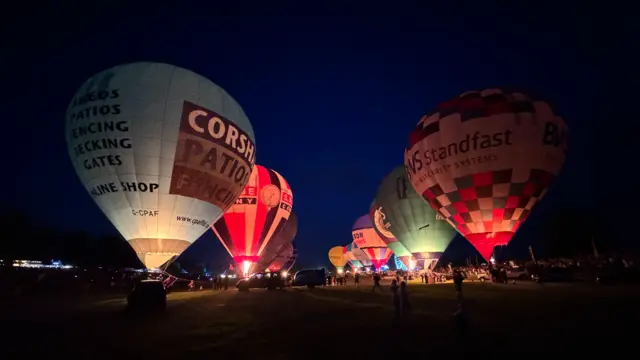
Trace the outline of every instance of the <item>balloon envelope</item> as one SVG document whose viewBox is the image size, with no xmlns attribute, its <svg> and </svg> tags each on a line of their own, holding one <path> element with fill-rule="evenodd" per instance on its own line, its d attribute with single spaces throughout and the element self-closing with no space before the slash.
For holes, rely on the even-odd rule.
<svg viewBox="0 0 640 360">
<path fill-rule="evenodd" d="M 212 228 L 215 233 L 243 273 L 247 273 L 252 266 L 258 261 L 267 244 L 285 225 L 291 214 L 293 198 L 292 192 L 287 182 L 280 174 L 275 171 L 259 165 L 255 165 L 248 183 L 237 200 L 223 216 L 220 220 L 215 223 Z"/>
<path fill-rule="evenodd" d="M 345 266 L 347 262 L 347 258 L 344 256 L 343 251 L 343 247 L 341 246 L 337 246 L 332 248 L 331 248 L 328 254 L 331 264 L 337 268 L 341 268 Z"/>
<path fill-rule="evenodd" d="M 297 217 L 294 212 L 291 212 L 288 220 L 279 232 L 269 242 L 266 246 L 255 268 L 259 270 L 266 268 L 271 263 L 288 247 L 290 247 L 292 242 L 296 235 L 298 227 Z"/>
<path fill-rule="evenodd" d="M 567 128 L 565 123 L 546 102 L 540 101 L 520 92 L 506 91 L 498 88 L 465 93 L 447 102 L 440 104 L 436 110 L 423 116 L 410 136 L 409 145 L 405 152 L 405 166 L 411 183 L 416 191 L 454 227 L 474 245 L 484 258 L 488 260 L 495 245 L 506 245 L 529 214 L 535 203 L 543 197 L 548 186 L 557 175 L 565 159 Z"/>
<path fill-rule="evenodd" d="M 287 261 L 282 268 L 282 270 L 289 271 L 294 266 L 298 256 L 298 251 L 294 241 L 292 244 L 293 252 L 291 256 Z"/>
<path fill-rule="evenodd" d="M 352 242 L 347 245 L 343 247 L 343 255 L 346 257 L 352 268 L 357 268 L 362 267 L 362 265 L 356 258 L 352 251 L 353 246 L 353 242 Z"/>
<path fill-rule="evenodd" d="M 275 258 L 273 258 L 268 267 L 268 271 L 269 270 L 273 272 L 281 270 L 286 263 L 293 255 L 293 251 L 294 251 L 292 243 L 287 243 L 280 251 Z"/>
<path fill-rule="evenodd" d="M 142 62 L 114 67 L 94 75 L 79 88 L 67 110 L 66 117 L 66 140 L 73 165 L 82 183 L 99 207 L 132 247 L 146 267 L 153 268 L 161 265 L 172 257 L 181 253 L 208 229 L 233 203 L 248 181 L 255 159 L 254 135 L 250 122 L 237 102 L 221 88 L 205 78 L 191 71 L 167 64 Z"/>
<path fill-rule="evenodd" d="M 410 256 L 411 254 L 409 250 L 399 241 L 390 229 L 392 225 L 382 208 L 374 200 L 371 205 L 369 214 L 370 218 L 374 225 L 374 228 L 389 248 L 398 256 Z"/>
<path fill-rule="evenodd" d="M 415 191 L 409 182 L 407 175 L 403 166 L 398 166 L 382 180 L 377 192 L 375 202 L 378 207 L 377 211 L 383 214 L 389 225 L 389 229 L 409 253 L 401 253 L 400 256 L 408 256 L 412 255 L 419 260 L 439 259 L 450 243 L 455 235 L 455 229 L 446 222 L 444 217 L 440 215 L 427 204 Z"/>
<path fill-rule="evenodd" d="M 353 243 L 364 252 L 367 257 L 376 268 L 378 268 L 386 263 L 392 253 L 392 252 L 386 245 L 384 241 L 374 228 L 373 223 L 369 214 L 365 214 L 356 220 L 352 228 Z"/>
</svg>

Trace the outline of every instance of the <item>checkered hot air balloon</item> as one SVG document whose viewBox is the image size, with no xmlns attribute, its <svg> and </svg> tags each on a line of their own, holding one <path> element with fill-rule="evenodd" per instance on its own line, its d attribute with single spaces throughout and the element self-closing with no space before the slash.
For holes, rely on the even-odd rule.
<svg viewBox="0 0 640 360">
<path fill-rule="evenodd" d="M 275 171 L 259 165 L 255 165 L 252 172 L 247 185 L 243 190 L 241 195 L 220 220 L 212 226 L 214 232 L 237 264 L 237 269 L 245 276 L 252 270 L 262 254 L 266 246 L 271 240 L 285 225 L 291 214 L 293 195 L 288 183 L 280 174 Z"/>
<path fill-rule="evenodd" d="M 410 181 L 416 191 L 488 260 L 495 245 L 507 245 L 536 203 L 542 198 L 564 163 L 566 150 L 567 126 L 562 118 L 555 113 L 549 104 L 520 92 L 497 89 L 465 92 L 458 97 L 439 105 L 435 110 L 424 115 L 409 136 L 409 147 L 405 151 L 405 167 Z"/>
</svg>

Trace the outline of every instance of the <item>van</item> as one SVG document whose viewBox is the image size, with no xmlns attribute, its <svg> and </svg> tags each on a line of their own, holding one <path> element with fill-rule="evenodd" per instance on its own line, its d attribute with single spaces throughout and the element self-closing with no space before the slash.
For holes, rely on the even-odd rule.
<svg viewBox="0 0 640 360">
<path fill-rule="evenodd" d="M 293 279 L 292 286 L 306 286 L 309 288 L 313 288 L 316 286 L 324 286 L 326 279 L 326 273 L 324 268 L 322 269 L 303 269 L 296 272 Z"/>
</svg>

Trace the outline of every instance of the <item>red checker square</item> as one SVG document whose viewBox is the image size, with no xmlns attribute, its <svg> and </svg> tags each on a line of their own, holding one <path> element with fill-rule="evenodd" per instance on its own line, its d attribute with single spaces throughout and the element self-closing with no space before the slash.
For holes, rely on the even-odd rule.
<svg viewBox="0 0 640 360">
<path fill-rule="evenodd" d="M 493 222 L 491 221 L 487 221 L 483 222 L 485 232 L 493 232 Z"/>
<path fill-rule="evenodd" d="M 492 172 L 483 172 L 485 173 L 472 174 L 472 179 L 474 186 L 481 186 L 492 185 L 493 181 Z"/>
<path fill-rule="evenodd" d="M 435 195 L 428 189 L 424 191 L 422 195 L 424 199 L 430 200 L 435 199 Z"/>
<path fill-rule="evenodd" d="M 532 182 L 529 182 L 525 184 L 521 193 L 521 196 L 525 197 L 529 197 L 533 195 L 535 192 L 537 188 L 536 184 Z"/>
<path fill-rule="evenodd" d="M 457 228 L 462 235 L 466 235 L 470 233 L 470 232 L 467 225 L 465 224 L 459 224 L 457 227 Z"/>
<path fill-rule="evenodd" d="M 492 220 L 496 222 L 501 222 L 503 219 L 504 213 L 504 209 L 498 208 L 500 209 L 493 209 L 492 212 Z"/>
<path fill-rule="evenodd" d="M 466 201 L 473 200 L 477 198 L 477 196 L 476 192 L 474 188 L 469 188 L 465 189 L 461 189 L 458 191 L 462 201 Z"/>
<path fill-rule="evenodd" d="M 517 208 L 520 198 L 519 196 L 509 196 L 507 199 L 506 203 L 505 208 Z"/>
<path fill-rule="evenodd" d="M 486 105 L 485 110 L 486 108 L 487 115 L 492 115 L 512 112 L 512 108 L 508 102 L 498 102 L 494 103 L 491 103 Z"/>
<path fill-rule="evenodd" d="M 453 206 L 457 211 L 459 213 L 468 213 L 469 211 L 465 203 L 463 202 L 456 202 L 458 203 L 454 203 Z"/>
<path fill-rule="evenodd" d="M 465 224 L 465 223 L 464 219 L 459 215 L 461 214 L 456 214 L 452 216 L 452 219 L 458 224 Z"/>
</svg>

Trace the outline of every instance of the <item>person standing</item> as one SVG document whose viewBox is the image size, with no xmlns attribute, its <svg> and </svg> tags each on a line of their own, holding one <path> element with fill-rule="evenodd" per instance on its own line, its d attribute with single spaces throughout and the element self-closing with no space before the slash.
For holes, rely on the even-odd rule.
<svg viewBox="0 0 640 360">
<path fill-rule="evenodd" d="M 399 287 L 396 280 L 394 279 L 391 283 L 390 288 L 391 294 L 392 292 L 392 297 L 394 309 L 394 315 L 396 319 L 400 317 L 401 315 L 401 301 L 399 293 Z"/>
<path fill-rule="evenodd" d="M 459 300 L 461 300 L 463 295 L 462 292 L 462 286 L 464 278 L 463 274 L 458 270 L 456 269 L 453 274 L 453 278 L 454 288 L 457 294 L 458 301 Z"/>
<path fill-rule="evenodd" d="M 407 289 L 407 285 L 405 281 L 402 281 L 400 286 L 401 308 L 401 312 L 403 317 L 409 316 L 411 313 L 411 307 L 409 299 L 409 294 Z"/>
<path fill-rule="evenodd" d="M 375 289 L 380 289 L 381 293 L 382 291 L 382 287 L 381 289 L 380 282 L 381 278 L 379 274 L 378 273 L 374 273 L 373 278 L 374 284 L 372 290 L 373 291 L 377 290 Z"/>
</svg>

